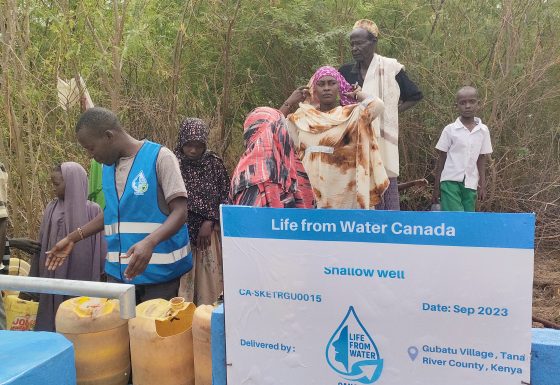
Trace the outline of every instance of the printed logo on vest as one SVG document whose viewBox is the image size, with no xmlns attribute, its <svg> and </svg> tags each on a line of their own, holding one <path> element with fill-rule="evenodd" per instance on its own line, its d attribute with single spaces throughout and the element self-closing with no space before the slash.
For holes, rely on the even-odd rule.
<svg viewBox="0 0 560 385">
<path fill-rule="evenodd" d="M 383 368 L 383 359 L 381 359 L 377 346 L 368 332 L 358 317 L 353 306 L 350 306 L 344 318 L 328 342 L 326 349 L 326 359 L 329 367 L 344 379 L 365 384 L 371 384 L 375 382 L 380 378 Z"/>
<path fill-rule="evenodd" d="M 143 172 L 144 171 L 140 171 L 138 175 L 133 179 L 131 185 L 134 191 L 134 195 L 144 195 L 145 192 L 147 192 L 149 185 L 145 176 Z"/>
</svg>

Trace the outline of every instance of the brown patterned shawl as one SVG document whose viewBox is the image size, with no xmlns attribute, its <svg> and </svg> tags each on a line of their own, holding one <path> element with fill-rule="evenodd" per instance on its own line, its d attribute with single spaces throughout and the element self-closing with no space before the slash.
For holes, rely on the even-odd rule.
<svg viewBox="0 0 560 385">
<path fill-rule="evenodd" d="M 288 117 L 288 128 L 312 185 L 318 208 L 349 208 L 372 209 L 381 201 L 381 196 L 390 184 L 383 165 L 376 138 L 372 126 L 372 121 L 383 113 L 384 105 L 380 98 L 369 98 L 360 103 L 337 107 L 327 112 L 322 112 L 308 104 L 300 104 L 300 108 Z"/>
</svg>

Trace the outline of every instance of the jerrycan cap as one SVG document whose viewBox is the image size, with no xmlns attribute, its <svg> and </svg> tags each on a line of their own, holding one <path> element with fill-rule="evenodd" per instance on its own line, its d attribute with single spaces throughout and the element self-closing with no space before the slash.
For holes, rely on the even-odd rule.
<svg viewBox="0 0 560 385">
<path fill-rule="evenodd" d="M 186 300 L 182 297 L 173 297 L 169 302 L 172 310 L 179 310 L 183 308 L 185 301 Z"/>
</svg>

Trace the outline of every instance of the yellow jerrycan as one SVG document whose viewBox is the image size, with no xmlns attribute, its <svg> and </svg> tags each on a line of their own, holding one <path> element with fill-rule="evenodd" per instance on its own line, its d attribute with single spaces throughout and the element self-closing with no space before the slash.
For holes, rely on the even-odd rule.
<svg viewBox="0 0 560 385">
<path fill-rule="evenodd" d="M 212 367 L 211 344 L 211 319 L 212 313 L 215 307 L 211 305 L 200 305 L 196 310 L 194 314 L 192 330 L 193 336 L 194 364 L 195 376 L 195 385 L 212 385 Z"/>
<path fill-rule="evenodd" d="M 11 257 L 9 263 L 8 269 L 9 271 L 9 275 L 20 276 L 28 276 L 30 271 L 30 264 L 22 259 Z M 13 295 L 17 297 L 20 291 L 10 291 L 4 290 L 4 296 Z"/>
<path fill-rule="evenodd" d="M 196 307 L 193 303 L 187 302 L 181 297 L 175 297 L 169 301 L 162 299 L 149 300 L 140 304 L 136 308 L 136 318 L 129 320 L 129 327 L 133 380 L 133 385 L 194 385 L 194 371 L 192 325 L 193 317 Z"/>
<path fill-rule="evenodd" d="M 55 323 L 57 332 L 62 334 L 74 344 L 77 381 L 77 385 L 124 385 L 129 384 L 130 372 L 130 354 L 128 328 L 128 320 L 120 319 L 119 306 L 119 301 L 101 298 L 77 297 L 65 301 L 60 305 L 56 315 Z"/>
<path fill-rule="evenodd" d="M 30 268 L 31 268 L 29 263 L 24 260 L 17 258 L 12 257 L 11 259 L 10 257 L 9 268 L 9 275 L 29 276 Z"/>
<path fill-rule="evenodd" d="M 17 295 L 8 295 L 4 297 L 4 305 L 5 309 L 7 330 L 30 331 L 34 329 L 38 310 L 38 302 L 19 299 Z"/>
<path fill-rule="evenodd" d="M 6 289 L 3 293 L 3 298 L 6 315 L 6 320 L 7 330 L 29 331 L 34 329 L 38 308 L 38 302 L 20 299 L 18 297 L 20 291 L 7 291 Z M 21 259 L 12 257 L 9 263 L 9 275 L 24 276 L 28 276 L 30 271 L 30 267 L 29 263 Z"/>
</svg>

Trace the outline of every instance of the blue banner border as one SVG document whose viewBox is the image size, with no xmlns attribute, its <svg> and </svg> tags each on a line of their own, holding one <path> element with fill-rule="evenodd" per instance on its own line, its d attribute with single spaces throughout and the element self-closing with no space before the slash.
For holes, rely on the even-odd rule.
<svg viewBox="0 0 560 385">
<path fill-rule="evenodd" d="M 474 213 L 452 212 L 423 212 L 356 210 L 286 209 L 261 208 L 221 205 L 222 231 L 224 237 L 329 241 L 426 245 L 484 247 L 522 249 L 534 249 L 535 216 L 533 213 Z M 372 225 L 377 224 L 378 233 L 341 232 L 340 221 L 353 221 L 364 224 L 368 222 Z M 321 231 L 307 231 L 301 231 L 301 222 L 325 224 L 332 223 L 336 225 L 313 225 L 317 228 L 321 227 Z M 444 229 L 447 235 L 426 235 L 425 232 L 437 227 L 440 231 Z M 288 228 L 292 222 L 297 223 L 298 230 L 281 229 L 283 225 Z M 415 234 L 404 234 L 406 224 Z M 276 230 L 271 229 L 273 219 Z M 327 232 L 335 227 L 337 231 Z M 424 234 L 420 235 L 420 228 Z"/>
</svg>

